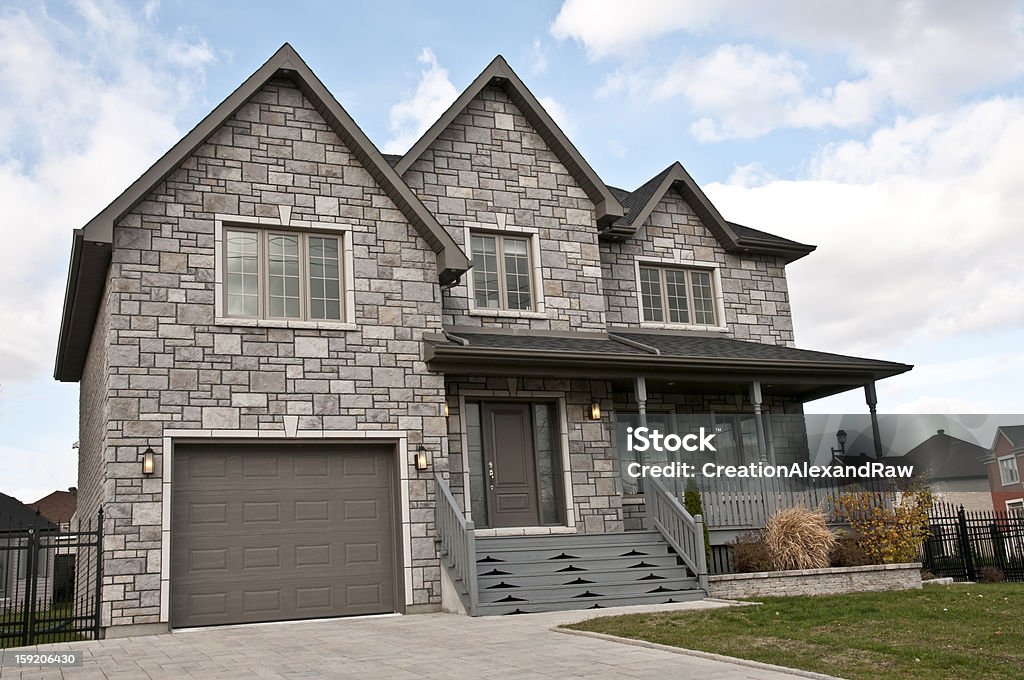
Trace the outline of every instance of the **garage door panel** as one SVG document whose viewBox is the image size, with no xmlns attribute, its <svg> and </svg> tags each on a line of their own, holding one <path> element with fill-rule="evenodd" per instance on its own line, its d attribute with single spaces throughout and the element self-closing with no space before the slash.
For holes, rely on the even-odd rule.
<svg viewBox="0 0 1024 680">
<path fill-rule="evenodd" d="M 179 448 L 173 461 L 171 626 L 179 627 L 388 612 L 395 611 L 395 516 L 391 452 L 387 447 L 312 446 L 199 445 Z"/>
</svg>

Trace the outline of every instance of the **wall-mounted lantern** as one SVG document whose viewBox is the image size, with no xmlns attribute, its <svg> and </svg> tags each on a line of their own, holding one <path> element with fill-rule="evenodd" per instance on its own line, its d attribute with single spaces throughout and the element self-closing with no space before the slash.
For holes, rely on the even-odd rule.
<svg viewBox="0 0 1024 680">
<path fill-rule="evenodd" d="M 600 420 L 602 416 L 600 402 L 595 401 L 590 405 L 589 412 L 589 418 L 592 420 Z"/>
<path fill-rule="evenodd" d="M 427 470 L 429 464 L 426 447 L 424 445 L 420 444 L 415 454 L 414 459 L 415 469 L 422 472 Z"/>
<path fill-rule="evenodd" d="M 147 447 L 142 456 L 142 474 L 147 477 L 153 475 L 155 471 L 155 453 L 151 447 Z"/>
</svg>

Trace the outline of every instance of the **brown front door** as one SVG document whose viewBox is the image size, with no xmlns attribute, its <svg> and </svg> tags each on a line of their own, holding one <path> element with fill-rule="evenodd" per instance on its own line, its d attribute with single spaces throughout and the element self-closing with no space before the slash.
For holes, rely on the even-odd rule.
<svg viewBox="0 0 1024 680">
<path fill-rule="evenodd" d="M 490 527 L 509 527 L 535 526 L 540 524 L 537 475 L 531 408 L 527 403 L 489 403 L 482 405 L 482 420 L 484 448 L 485 480 Z"/>
</svg>

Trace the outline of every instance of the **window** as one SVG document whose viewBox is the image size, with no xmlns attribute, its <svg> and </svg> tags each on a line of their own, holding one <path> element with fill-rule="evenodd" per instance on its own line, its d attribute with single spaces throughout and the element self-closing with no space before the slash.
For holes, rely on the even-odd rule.
<svg viewBox="0 0 1024 680">
<path fill-rule="evenodd" d="M 342 293 L 341 236 L 335 235 L 227 228 L 224 233 L 225 270 L 224 285 L 224 308 L 228 317 L 242 318 L 323 321 L 340 321 L 343 317 Z"/>
<path fill-rule="evenodd" d="M 999 471 L 1002 485 L 1009 485 L 1019 483 L 1020 479 L 1015 455 L 1003 457 L 998 459 Z"/>
<path fill-rule="evenodd" d="M 716 301 L 712 271 L 704 269 L 688 269 L 648 266 L 641 266 L 639 271 L 642 318 L 644 322 L 714 326 L 719 324 L 716 315 Z"/>
<path fill-rule="evenodd" d="M 1024 519 L 1024 499 L 1019 500 L 1006 501 L 1007 512 L 1010 517 L 1014 517 Z"/>
<path fill-rule="evenodd" d="M 533 267 L 530 237 L 486 234 L 471 234 L 471 249 L 473 268 L 473 306 L 477 309 L 520 310 L 533 310 L 535 305 L 533 289 Z"/>
</svg>

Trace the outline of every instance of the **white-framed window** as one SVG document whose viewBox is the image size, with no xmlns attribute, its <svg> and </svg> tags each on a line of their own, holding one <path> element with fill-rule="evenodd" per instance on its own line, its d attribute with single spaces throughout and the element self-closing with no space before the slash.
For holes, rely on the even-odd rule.
<svg viewBox="0 0 1024 680">
<path fill-rule="evenodd" d="M 471 308 L 480 311 L 493 310 L 497 311 L 530 312 L 539 311 L 537 287 L 535 279 L 536 259 L 534 237 L 528 234 L 470 231 L 470 248 L 472 263 Z"/>
<path fill-rule="evenodd" d="M 223 221 L 218 230 L 218 287 L 217 314 L 219 322 L 261 323 L 307 325 L 352 323 L 351 254 L 346 232 L 335 225 L 323 225 L 323 229 L 307 224 L 283 226 Z"/>
<path fill-rule="evenodd" d="M 1007 514 L 1011 517 L 1024 518 L 1024 499 L 1018 499 L 1016 500 L 1012 500 L 1006 501 Z"/>
<path fill-rule="evenodd" d="M 1011 455 L 998 458 L 998 465 L 1002 486 L 1020 483 L 1020 479 L 1017 465 L 1016 456 Z"/>
<path fill-rule="evenodd" d="M 639 300 L 642 323 L 649 324 L 680 325 L 700 327 L 720 327 L 724 324 L 721 317 L 719 284 L 716 270 L 704 267 L 678 266 L 649 262 L 639 262 L 638 267 Z"/>
</svg>

